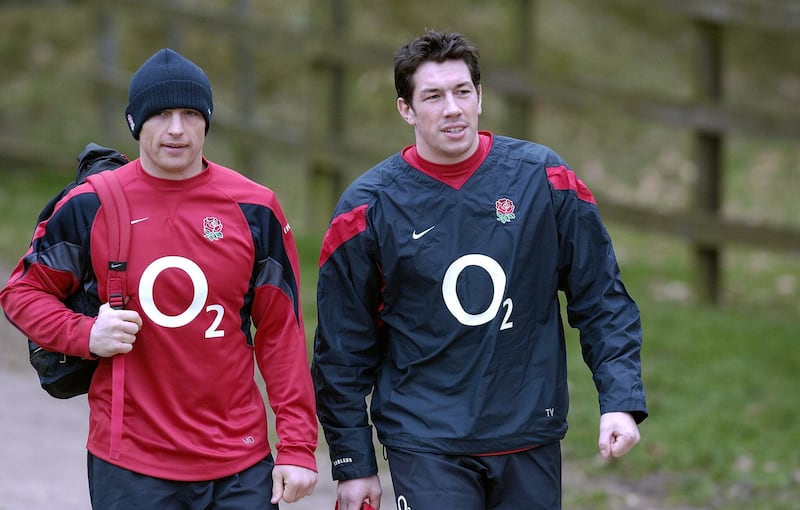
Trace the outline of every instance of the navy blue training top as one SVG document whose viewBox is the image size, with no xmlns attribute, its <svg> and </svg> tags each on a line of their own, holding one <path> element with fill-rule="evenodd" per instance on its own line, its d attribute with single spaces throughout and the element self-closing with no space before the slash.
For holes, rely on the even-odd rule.
<svg viewBox="0 0 800 510">
<path fill-rule="evenodd" d="M 625 410 L 641 422 L 647 414 L 640 364 L 641 330 L 638 308 L 623 286 L 613 248 L 591 193 L 558 154 L 543 145 L 490 134 L 490 149 L 481 165 L 457 188 L 410 165 L 400 152 L 386 159 L 355 180 L 341 197 L 323 241 L 318 284 L 318 318 L 312 371 L 317 395 L 318 415 L 330 448 L 334 479 L 344 480 L 377 474 L 370 417 L 381 443 L 390 447 L 449 454 L 486 454 L 528 448 L 562 439 L 566 433 L 568 405 L 565 344 L 558 290 L 566 295 L 569 324 L 580 330 L 583 353 L 597 386 L 601 413 Z M 365 400 L 371 392 L 370 413 Z"/>
</svg>

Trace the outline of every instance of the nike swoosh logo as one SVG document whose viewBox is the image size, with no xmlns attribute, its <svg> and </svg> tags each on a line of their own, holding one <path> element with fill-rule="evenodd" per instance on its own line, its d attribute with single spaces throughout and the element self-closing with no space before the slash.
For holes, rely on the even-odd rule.
<svg viewBox="0 0 800 510">
<path fill-rule="evenodd" d="M 142 218 L 134 219 L 130 221 L 131 225 L 141 222 L 142 222 L 149 219 L 149 217 L 144 217 Z"/>
<path fill-rule="evenodd" d="M 412 233 L 412 239 L 416 240 L 419 239 L 436 227 L 434 225 L 423 231 L 418 233 L 417 233 L 415 229 Z"/>
</svg>

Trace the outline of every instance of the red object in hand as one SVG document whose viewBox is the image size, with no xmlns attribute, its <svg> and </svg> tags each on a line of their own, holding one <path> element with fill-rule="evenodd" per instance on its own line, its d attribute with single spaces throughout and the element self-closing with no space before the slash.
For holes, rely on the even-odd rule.
<svg viewBox="0 0 800 510">
<path fill-rule="evenodd" d="M 374 506 L 373 508 L 369 503 L 364 502 L 362 505 L 361 510 L 374 510 Z M 339 510 L 338 500 L 335 505 L 335 510 Z"/>
</svg>

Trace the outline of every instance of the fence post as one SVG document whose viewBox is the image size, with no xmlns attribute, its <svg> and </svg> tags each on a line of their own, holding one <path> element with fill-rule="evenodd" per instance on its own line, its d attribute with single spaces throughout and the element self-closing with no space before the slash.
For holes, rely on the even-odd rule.
<svg viewBox="0 0 800 510">
<path fill-rule="evenodd" d="M 99 52 L 98 65 L 98 76 L 107 80 L 114 75 L 118 66 L 117 58 L 118 52 L 115 25 L 115 16 L 113 8 L 99 1 L 96 8 L 98 29 L 98 48 Z M 118 102 L 109 91 L 110 87 L 104 86 L 96 86 L 99 92 L 99 102 L 101 117 L 101 124 L 105 133 L 115 133 L 121 121 Z"/>
<path fill-rule="evenodd" d="M 179 53 L 184 51 L 183 46 L 185 38 L 184 35 L 185 22 L 178 16 L 172 16 L 168 18 L 166 38 L 166 43 L 168 47 L 173 49 Z M 170 0 L 171 5 L 178 9 L 184 6 L 184 0 Z"/>
<path fill-rule="evenodd" d="M 721 189 L 723 137 L 720 132 L 700 129 L 695 132 L 695 156 L 698 173 L 698 180 L 695 189 L 694 206 L 702 214 L 718 215 L 721 207 Z M 723 97 L 721 63 L 722 30 L 719 24 L 695 19 L 694 26 L 697 38 L 695 65 L 696 94 L 700 100 L 710 102 L 720 102 Z M 696 272 L 696 290 L 700 299 L 705 302 L 717 304 L 720 298 L 721 253 L 718 246 L 698 243 L 693 247 L 694 264 Z"/>
<path fill-rule="evenodd" d="M 246 128 L 247 136 L 238 136 L 236 151 L 238 163 L 246 175 L 252 176 L 261 171 L 261 154 L 258 150 L 259 140 L 253 135 L 255 131 L 257 98 L 257 82 L 254 70 L 255 64 L 254 48 L 257 47 L 251 34 L 246 30 L 241 30 L 235 37 L 236 59 L 238 86 L 238 113 L 241 122 Z M 239 20 L 247 20 L 252 14 L 252 0 L 237 0 L 232 8 Z"/>
<path fill-rule="evenodd" d="M 534 67 L 535 31 L 535 21 L 534 16 L 537 0 L 517 0 L 515 21 L 517 25 L 513 28 L 517 34 L 513 57 L 515 67 L 523 71 L 522 76 L 526 79 L 535 79 Z M 533 95 L 528 94 L 504 94 L 507 110 L 507 128 L 510 136 L 528 140 L 531 135 L 531 112 L 534 101 Z"/>
<path fill-rule="evenodd" d="M 311 138 L 310 175 L 309 179 L 311 199 L 309 210 L 311 215 L 310 224 L 315 228 L 325 228 L 343 187 L 343 170 L 334 155 L 346 138 L 346 64 L 338 57 L 340 46 L 346 44 L 350 18 L 350 3 L 346 0 L 330 0 L 327 4 L 328 9 L 314 9 L 318 18 L 316 22 L 320 29 L 316 30 L 317 37 L 312 56 L 312 81 L 318 84 L 312 88 L 312 105 L 309 123 Z"/>
</svg>

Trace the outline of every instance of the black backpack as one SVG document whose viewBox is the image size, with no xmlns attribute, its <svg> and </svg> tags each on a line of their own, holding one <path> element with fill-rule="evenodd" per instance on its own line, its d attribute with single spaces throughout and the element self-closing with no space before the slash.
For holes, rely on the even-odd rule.
<svg viewBox="0 0 800 510">
<path fill-rule="evenodd" d="M 38 374 L 41 386 L 53 397 L 64 399 L 87 393 L 94 372 L 97 365 L 97 360 L 71 356 L 46 350 L 28 338 L 30 362 Z M 57 203 L 74 187 L 86 181 L 88 177 L 106 170 L 113 170 L 129 162 L 127 157 L 118 151 L 90 142 L 78 156 L 77 174 L 74 182 L 70 182 L 44 206 L 37 220 L 37 225 L 51 216 Z M 96 297 L 88 295 L 82 288 L 65 300 L 67 307 L 74 311 L 90 316 L 96 316 L 101 304 Z M 113 204 L 113 200 L 104 197 L 105 192 L 98 185 L 94 177 L 90 180 L 95 187 L 102 203 Z"/>
</svg>

